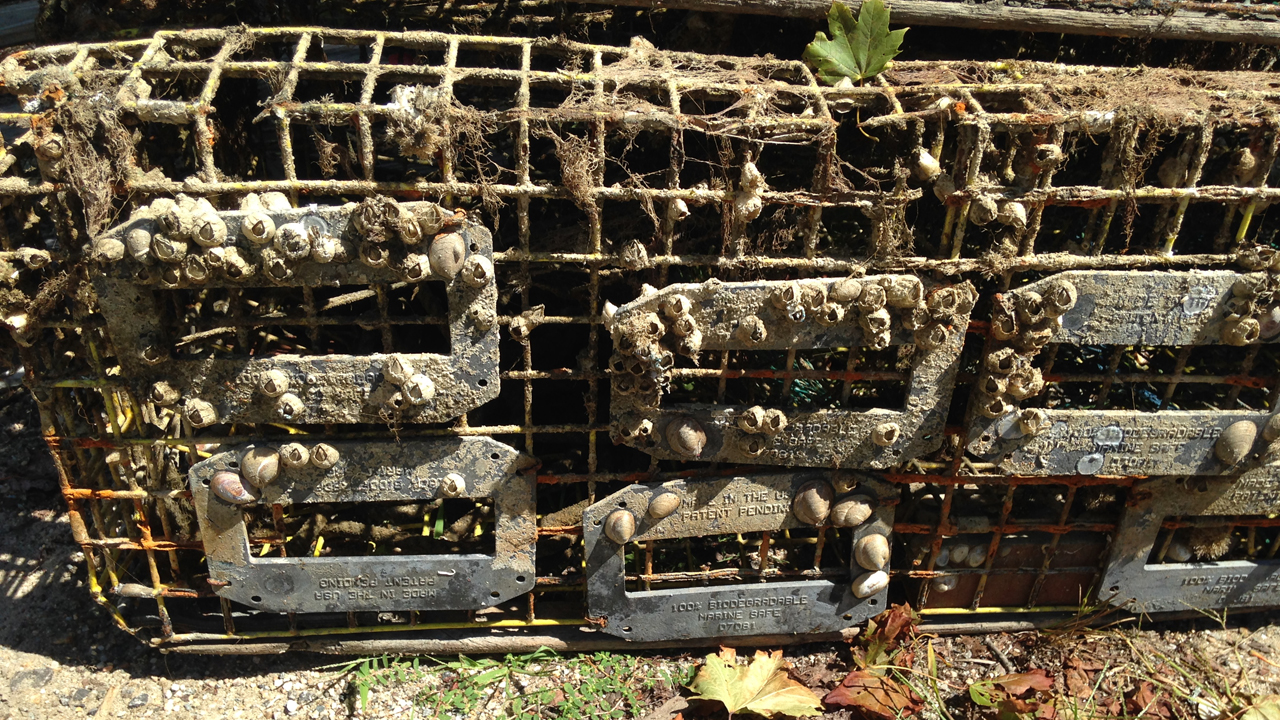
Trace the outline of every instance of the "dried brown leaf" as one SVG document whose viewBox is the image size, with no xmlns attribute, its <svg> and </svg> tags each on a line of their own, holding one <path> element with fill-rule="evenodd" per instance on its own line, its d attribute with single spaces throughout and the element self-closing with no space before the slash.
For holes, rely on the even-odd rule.
<svg viewBox="0 0 1280 720">
<path fill-rule="evenodd" d="M 852 708 L 866 718 L 873 720 L 892 720 L 913 715 L 922 708 L 922 700 L 908 687 L 903 686 L 892 679 L 856 669 L 848 675 L 837 688 L 831 691 L 822 701 L 826 704 Z"/>
<path fill-rule="evenodd" d="M 995 679 L 994 683 L 999 686 L 1012 696 L 1021 696 L 1030 691 L 1047 692 L 1053 688 L 1053 682 L 1043 669 L 1033 669 L 1027 672 L 1006 675 Z"/>
</svg>

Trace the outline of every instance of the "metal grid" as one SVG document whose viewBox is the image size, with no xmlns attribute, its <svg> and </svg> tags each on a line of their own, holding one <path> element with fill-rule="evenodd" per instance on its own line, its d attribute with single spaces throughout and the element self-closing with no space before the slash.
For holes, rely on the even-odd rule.
<svg viewBox="0 0 1280 720">
<path fill-rule="evenodd" d="M 6 136 L 4 262 L 24 262 L 3 309 L 20 342 L 79 541 L 90 564 L 91 591 L 122 624 L 168 644 L 482 626 L 535 627 L 582 623 L 579 527 L 572 511 L 629 483 L 753 470 L 659 460 L 608 442 L 606 305 L 635 299 L 641 284 L 834 276 L 866 271 L 964 275 L 982 290 L 975 318 L 989 317 L 988 296 L 1064 269 L 1227 268 L 1241 249 L 1274 241 L 1272 171 L 1277 148 L 1276 93 L 1266 75 L 1203 73 L 1203 87 L 1178 89 L 1177 109 L 1136 112 L 1126 101 L 1172 90 L 1178 75 L 1025 63 L 902 63 L 864 88 L 821 88 L 802 64 L 509 38 L 300 29 L 170 32 L 131 42 L 38 49 L 8 58 L 0 70 L 16 104 L 0 120 L 21 131 Z M 394 429 L 401 437 L 492 436 L 540 459 L 538 577 L 535 593 L 489 612 L 266 616 L 218 599 L 202 579 L 202 549 L 183 481 L 186 468 L 224 444 L 297 434 L 343 441 L 390 437 L 386 426 L 220 427 L 199 433 L 124 388 L 90 296 L 69 296 L 53 309 L 22 307 L 65 271 L 72 281 L 86 277 L 84 239 L 153 196 L 196 194 L 231 208 L 244 194 L 276 191 L 323 205 L 378 194 L 465 206 L 494 230 L 502 332 L 502 396 L 450 424 Z M 884 474 L 904 489 L 895 535 L 895 592 L 933 608 L 1053 610 L 1087 599 L 1132 477 L 1013 477 L 962 452 L 968 395 L 957 392 L 942 449 Z M 1115 388 L 1148 385 L 1163 409 L 1185 406 L 1177 388 L 1193 382 L 1216 388 L 1208 408 L 1274 408 L 1275 362 L 1270 346 L 1253 346 L 1227 366 L 1217 355 L 1197 365 L 1194 349 L 1108 348 L 1067 368 L 1068 349 L 1051 346 L 1040 355 L 1053 399 L 1142 410 L 1157 402 Z M 684 371 L 722 402 L 731 379 L 781 383 L 776 396 L 793 403 L 806 381 L 841 403 L 873 383 L 901 378 L 891 360 L 851 353 L 818 361 L 792 350 L 775 359 L 728 351 Z M 82 150 L 89 145 L 66 111 L 101 87 L 117 92 L 108 110 L 137 132 L 105 198 L 89 194 L 86 171 L 53 158 L 51 140 Z M 637 582 L 709 580 L 717 573 L 752 577 L 751 552 L 733 552 L 737 569 L 666 568 L 649 547 Z M 255 551 L 282 555 L 306 520 L 275 504 L 250 535 Z M 384 352 L 396 351 L 390 285 L 369 288 L 378 308 L 356 320 L 377 333 Z M 959 383 L 975 378 L 988 345 L 986 322 L 970 324 Z M 312 290 L 288 318 L 313 344 L 322 316 Z M 1021 203 L 1026 222 L 973 222 L 996 199 Z M 397 86 L 435 87 L 425 117 L 392 91 Z M 983 564 L 956 569 L 949 557 L 958 543 L 986 548 Z M 1025 580 L 1026 596 L 990 598 L 989 577 Z M 417 135 L 444 138 L 432 153 L 405 153 L 405 125 Z M 775 537 L 734 539 L 763 558 Z M 770 187 L 744 188 L 742 167 L 751 164 Z M 751 193 L 763 209 L 750 219 L 736 208 Z M 422 529 L 438 527 L 436 509 L 420 508 Z M 186 128 L 179 154 L 158 151 Z M 1080 100 L 1075 91 L 1102 87 L 1110 96 Z M 1089 561 L 1070 561 L 1077 545 L 1095 552 Z M 53 261 L 46 265 L 30 249 L 48 246 Z M 957 588 L 939 593 L 937 579 L 951 577 Z M 932 174 L 920 151 L 941 162 Z"/>
</svg>

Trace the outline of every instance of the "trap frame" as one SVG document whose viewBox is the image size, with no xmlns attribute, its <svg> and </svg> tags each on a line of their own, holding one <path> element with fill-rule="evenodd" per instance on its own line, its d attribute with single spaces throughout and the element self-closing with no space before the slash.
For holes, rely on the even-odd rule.
<svg viewBox="0 0 1280 720">
<path fill-rule="evenodd" d="M 1264 427 L 1276 403 L 1274 327 L 1236 349 L 1223 346 L 1218 329 L 1237 276 L 1264 276 L 1247 301 L 1264 325 L 1274 310 L 1265 249 L 1275 245 L 1276 82 L 1263 73 L 1187 73 L 1031 63 L 899 63 L 865 87 L 823 88 L 802 63 L 521 38 L 296 28 L 158 31 L 136 41 L 37 48 L 0 63 L 3 90 L 4 314 L 27 370 L 95 596 L 120 626 L 158 646 L 195 651 L 507 649 L 529 643 L 584 648 L 621 644 L 586 599 L 583 510 L 634 485 L 799 472 L 788 468 L 663 459 L 617 437 L 614 308 L 674 283 L 775 283 L 899 274 L 976 288 L 956 365 L 957 381 L 933 448 L 880 471 L 850 467 L 896 487 L 887 601 L 909 600 L 934 621 L 979 629 L 1060 618 L 1115 598 L 1103 585 L 1142 475 L 1034 467 L 1010 472 L 1006 455 L 973 452 L 989 404 L 987 359 L 1014 342 L 993 331 L 1031 284 L 1072 272 L 1124 271 L 1136 278 L 1217 271 L 1233 278 L 1178 323 L 1193 339 L 1162 345 L 1136 323 L 1130 340 L 1072 342 L 1061 327 L 1025 354 L 1045 386 L 1013 405 L 1055 412 L 1179 413 L 1239 413 Z M 410 422 L 394 414 L 357 423 L 219 422 L 196 428 L 187 409 L 145 395 L 123 366 L 147 349 L 113 338 L 94 279 L 134 262 L 104 240 L 131 221 L 149 223 L 154 198 L 201 197 L 233 228 L 246 197 L 282 193 L 293 207 L 339 208 L 375 196 L 442 204 L 493 235 L 499 396 L 446 422 Z M 533 589 L 490 607 L 282 612 L 221 598 L 187 478 L 196 463 L 245 444 L 393 442 L 416 448 L 467 438 L 491 438 L 536 461 L 536 485 Z M 436 354 L 444 302 L 432 284 L 377 273 L 358 282 L 303 284 L 136 280 L 157 302 L 161 354 L 173 358 Z M 393 495 L 378 500 L 247 504 L 243 524 L 252 555 L 294 559 L 484 552 L 498 542 L 493 503 Z M 670 398 L 716 406 L 880 410 L 900 404 L 912 346 L 876 347 L 864 344 L 779 350 L 717 349 L 677 361 L 668 379 Z M 851 528 L 786 522 L 776 526 L 699 525 L 698 534 L 622 545 L 625 584 L 634 591 L 827 579 L 844 588 L 855 577 Z M 1277 547 L 1274 480 L 1265 438 L 1238 465 L 1174 470 L 1188 493 L 1219 486 L 1200 477 L 1241 474 L 1256 493 L 1212 520 L 1224 562 L 1244 562 L 1264 576 Z M 1205 520 L 1172 509 L 1150 564 L 1164 562 L 1173 535 Z M 703 627 L 695 639 L 747 643 L 761 633 L 719 635 Z M 1094 304 L 1123 304 L 1134 293 L 1088 294 Z M 1208 585 L 1237 574 L 1204 562 Z M 803 487 L 777 484 L 788 507 Z M 1212 437 L 1184 446 L 1213 455 Z"/>
</svg>

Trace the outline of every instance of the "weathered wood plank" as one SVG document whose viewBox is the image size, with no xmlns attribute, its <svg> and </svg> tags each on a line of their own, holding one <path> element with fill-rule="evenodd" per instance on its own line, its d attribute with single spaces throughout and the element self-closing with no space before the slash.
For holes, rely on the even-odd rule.
<svg viewBox="0 0 1280 720">
<path fill-rule="evenodd" d="M 896 25 L 935 25 L 984 30 L 1008 30 L 1075 34 L 1270 44 L 1280 44 L 1280 20 L 1235 19 L 1228 16 L 1176 11 L 1168 15 L 1137 15 L 1085 10 L 1015 7 L 995 3 L 971 4 L 938 0 L 895 0 L 888 3 Z M 799 17 L 822 17 L 830 7 L 829 0 L 585 0 L 589 2 L 651 8 L 662 8 Z M 851 0 L 847 3 L 855 9 L 860 6 L 860 0 Z"/>
</svg>

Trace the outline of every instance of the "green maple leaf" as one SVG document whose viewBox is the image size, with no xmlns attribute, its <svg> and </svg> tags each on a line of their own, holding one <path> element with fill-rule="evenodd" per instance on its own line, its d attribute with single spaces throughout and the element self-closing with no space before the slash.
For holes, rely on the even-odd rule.
<svg viewBox="0 0 1280 720">
<path fill-rule="evenodd" d="M 900 50 L 900 46 L 907 28 L 889 32 L 889 12 L 881 0 L 866 0 L 862 3 L 856 22 L 848 7 L 838 1 L 833 3 L 828 15 L 830 39 L 821 31 L 816 33 L 814 41 L 806 47 L 803 57 L 814 69 L 820 81 L 835 86 L 845 77 L 855 82 L 877 75 Z"/>
<path fill-rule="evenodd" d="M 823 709 L 817 698 L 809 689 L 789 677 L 786 670 L 788 666 L 779 651 L 769 654 L 758 650 L 749 666 L 737 666 L 736 653 L 732 648 L 723 648 L 719 655 L 708 655 L 705 663 L 688 687 L 696 693 L 694 699 L 720 701 L 731 716 L 740 712 L 752 713 L 769 717 L 777 715 L 796 716 L 820 715 Z"/>
</svg>

